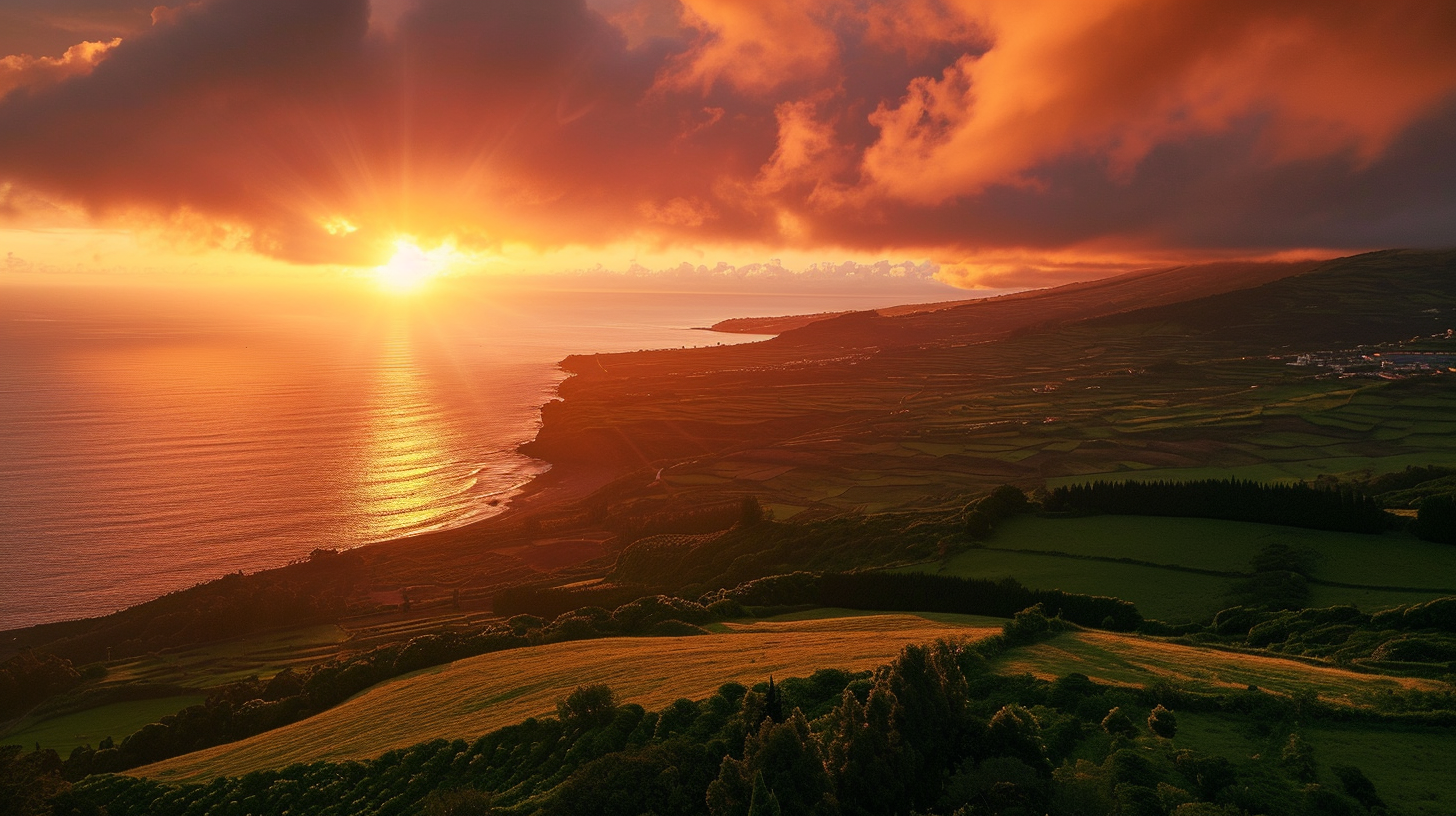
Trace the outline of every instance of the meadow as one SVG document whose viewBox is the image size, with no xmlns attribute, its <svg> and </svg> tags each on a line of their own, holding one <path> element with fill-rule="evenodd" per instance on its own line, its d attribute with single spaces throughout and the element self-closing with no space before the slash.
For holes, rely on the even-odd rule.
<svg viewBox="0 0 1456 816">
<path fill-rule="evenodd" d="M 1456 777 L 1449 759 L 1456 751 L 1456 734 L 1449 728 L 1408 727 L 1379 724 L 1323 722 L 1303 725 L 1298 732 L 1308 742 L 1316 762 L 1318 781 L 1325 785 L 1337 785 L 1331 767 L 1338 765 L 1356 766 L 1374 782 L 1390 813 L 1408 816 L 1445 816 L 1456 811 Z M 1178 714 L 1179 730 L 1173 745 L 1226 757 L 1237 766 L 1248 767 L 1273 760 L 1281 749 L 1277 741 L 1259 733 L 1247 719 L 1221 713 L 1183 712 Z"/>
<path fill-rule="evenodd" d="M 106 675 L 52 700 L 0 730 L 0 744 L 19 744 L 53 749 L 64 755 L 79 744 L 95 746 L 108 735 L 118 742 L 144 725 L 202 701 L 212 689 L 252 677 L 270 677 L 285 669 L 301 669 L 327 662 L 349 652 L 443 630 L 475 628 L 491 614 L 434 610 L 409 616 L 387 615 L 356 618 L 333 624 L 312 625 L 265 632 L 189 648 L 172 649 L 106 662 Z"/>
<path fill-rule="evenodd" d="M 1421 540 L 1399 532 L 1376 535 L 1308 530 L 1283 526 L 1205 519 L 1128 516 L 1049 518 L 1025 516 L 1006 520 L 983 546 L 959 552 L 942 561 L 902 568 L 958 576 L 989 578 L 1013 577 L 1030 587 L 1119 597 L 1134 602 L 1146 617 L 1173 622 L 1205 621 L 1217 611 L 1236 604 L 1235 588 L 1257 551 L 1274 543 L 1314 553 L 1310 606 L 1352 604 L 1369 611 L 1456 594 L 1456 548 Z"/>
<path fill-rule="evenodd" d="M 1016 650 L 995 664 L 1002 673 L 1026 673 L 1048 680 L 1075 672 L 1084 674 L 1098 683 L 1127 686 L 1144 686 L 1155 680 L 1170 682 L 1187 691 L 1214 693 L 1242 690 L 1251 686 L 1285 696 L 1311 691 L 1325 702 L 1348 707 L 1373 709 L 1382 697 L 1413 690 L 1438 691 L 1448 687 L 1440 681 L 1378 675 L 1263 654 L 1251 654 L 1177 644 L 1152 638 L 1081 630 Z"/>
<path fill-rule="evenodd" d="M 702 699 L 730 680 L 750 685 L 769 677 L 807 676 L 819 668 L 870 669 L 892 659 L 904 645 L 943 638 L 978 639 L 1000 631 L 1003 620 L 954 615 L 871 614 L 817 608 L 758 621 L 715 624 L 710 636 L 608 639 L 571 642 L 483 655 L 388 681 L 314 717 L 258 736 L 134 769 L 128 774 L 171 782 L 195 782 L 301 762 L 365 759 L 432 739 L 469 739 L 505 725 L 554 712 L 554 703 L 579 685 L 606 684 L 624 701 L 658 709 L 680 698 Z M 1002 675 L 1030 674 L 1046 680 L 1077 671 L 1107 685 L 1139 687 L 1156 680 L 1171 681 L 1190 691 L 1225 692 L 1253 685 L 1284 697 L 1306 689 L 1333 705 L 1369 708 L 1386 693 L 1445 688 L 1437 681 L 1359 673 L 1309 662 L 1181 645 L 1153 638 L 1079 630 L 1012 651 L 991 664 Z"/>
<path fill-rule="evenodd" d="M 200 704 L 205 699 L 199 695 L 181 695 L 114 703 L 45 719 L 23 721 L 0 739 L 0 743 L 52 749 L 64 756 L 77 746 L 89 745 L 94 747 L 109 737 L 118 743 L 126 736 L 145 726 L 188 706 Z"/>
<path fill-rule="evenodd" d="M 1002 620 L 964 616 L 871 615 L 842 618 L 728 623 L 722 633 L 691 637 L 621 638 L 570 642 L 489 654 L 426 670 L 377 685 L 338 706 L 307 719 L 255 737 L 135 769 L 128 773 L 168 781 L 195 781 L 318 760 L 364 759 L 433 739 L 472 738 L 523 719 L 552 713 L 556 702 L 579 685 L 609 684 L 621 700 L 656 710 L 680 698 L 700 699 L 732 680 L 749 685 L 774 677 L 806 676 L 821 667 L 860 671 L 886 663 L 905 645 L 945 638 L 977 639 L 1000 631 Z"/>
</svg>

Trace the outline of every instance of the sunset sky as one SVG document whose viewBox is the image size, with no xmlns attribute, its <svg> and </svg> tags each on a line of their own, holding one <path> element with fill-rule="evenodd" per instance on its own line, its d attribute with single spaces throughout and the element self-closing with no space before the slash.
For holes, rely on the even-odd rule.
<svg viewBox="0 0 1456 816">
<path fill-rule="evenodd" d="M 6 0 L 0 7 L 0 275 L 82 269 L 200 269 L 223 264 L 294 273 L 384 265 L 405 235 L 424 252 L 445 252 L 480 270 L 521 271 L 604 265 L 833 260 L 925 260 L 941 265 L 941 279 L 966 285 L 1024 286 L 1090 277 L 1136 266 L 1229 258 L 1325 257 L 1373 248 L 1456 244 L 1456 2 L 1189 0 L 908 0 L 892 3 L 845 0 L 215 0 L 161 6 L 117 0 Z"/>
</svg>

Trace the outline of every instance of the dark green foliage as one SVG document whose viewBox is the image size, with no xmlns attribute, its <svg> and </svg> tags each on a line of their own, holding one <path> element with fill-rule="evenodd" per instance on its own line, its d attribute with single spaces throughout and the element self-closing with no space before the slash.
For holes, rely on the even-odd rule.
<svg viewBox="0 0 1456 816">
<path fill-rule="evenodd" d="M 1001 485 L 987 496 L 968 506 L 964 522 L 966 534 L 973 539 L 983 539 L 989 537 L 999 523 L 1009 517 L 1030 511 L 1032 506 L 1023 491 L 1011 485 Z"/>
<path fill-rule="evenodd" d="M 1167 739 L 1171 739 L 1177 734 L 1177 720 L 1172 711 L 1159 704 L 1152 711 L 1147 721 L 1149 730 L 1156 736 Z"/>
<path fill-rule="evenodd" d="M 116 749 L 76 752 L 65 761 L 65 777 L 74 780 L 92 773 L 115 772 L 267 731 L 328 708 L 377 683 L 408 672 L 480 654 L 538 644 L 628 634 L 684 635 L 704 633 L 691 622 L 706 622 L 716 615 L 701 605 L 678 598 L 656 596 L 637 599 L 612 611 L 591 607 L 577 609 L 550 622 L 532 615 L 517 615 L 506 622 L 474 633 L 447 632 L 420 636 L 402 644 L 392 644 L 298 672 L 283 670 L 265 685 L 253 679 L 219 687 L 203 705 L 192 706 L 127 736 Z"/>
<path fill-rule="evenodd" d="M 1338 765 L 1331 768 L 1346 793 L 1358 802 L 1368 808 L 1372 809 L 1385 807 L 1384 801 L 1378 796 L 1375 786 L 1358 767 L 1344 765 Z"/>
<path fill-rule="evenodd" d="M 561 615 L 588 607 L 611 608 L 630 602 L 638 598 L 653 594 L 642 587 L 613 585 L 583 589 L 565 590 L 548 585 L 544 586 L 525 585 L 502 589 L 492 597 L 492 609 L 499 616 L 528 616 L 540 619 L 553 620 Z"/>
<path fill-rule="evenodd" d="M 1420 503 L 1417 518 L 1411 529 L 1414 534 L 1426 540 L 1442 543 L 1456 544 L 1456 495 L 1448 495 L 1429 496 Z"/>
<path fill-rule="evenodd" d="M 783 812 L 811 816 L 830 816 L 838 811 L 818 740 L 811 733 L 807 721 L 797 709 L 784 723 L 777 723 L 766 718 L 758 730 L 748 736 L 742 760 L 725 756 L 718 778 L 707 789 L 708 810 L 714 816 L 746 816 L 754 802 L 754 779 L 761 775 L 763 783 Z M 760 801 L 760 807 L 768 807 L 767 803 Z"/>
<path fill-rule="evenodd" d="M 1048 618 L 1044 606 L 1039 603 L 1015 614 L 1010 622 L 1003 626 L 1002 634 L 1008 645 L 1014 646 L 1031 644 L 1044 639 L 1052 633 L 1073 628 L 1061 620 Z"/>
<path fill-rule="evenodd" d="M 644 813 L 669 814 L 701 814 L 705 809 L 703 793 L 716 774 L 721 757 L 704 746 L 677 739 L 640 748 L 632 747 L 594 759 L 570 774 L 543 809 L 543 816 L 578 816 L 589 813 L 598 816 L 639 816 Z"/>
<path fill-rule="evenodd" d="M 1250 565 L 1253 572 L 1292 572 L 1308 577 L 1312 573 L 1316 556 L 1313 551 L 1293 547 L 1287 544 L 1276 542 L 1263 546 L 1251 560 Z"/>
<path fill-rule="evenodd" d="M 985 673 L 979 657 L 982 646 L 943 644 L 908 648 L 870 678 L 827 672 L 774 684 L 794 708 L 781 724 L 762 716 L 767 683 L 752 691 L 731 683 L 701 703 L 682 700 L 655 714 L 632 704 L 610 707 L 579 693 L 562 701 L 560 718 L 531 719 L 468 743 L 437 740 L 366 762 L 317 763 L 183 787 L 128 777 L 94 776 L 53 797 L 58 813 L 95 816 L 101 806 L 112 816 L 190 816 L 203 813 L 343 816 L 413 816 L 464 798 L 484 804 L 472 790 L 489 794 L 500 814 L 642 816 L 770 813 L 830 816 L 990 815 L 1115 816 L 1126 813 L 1208 816 L 1360 813 L 1378 800 L 1362 776 L 1334 768 L 1344 791 L 1303 782 L 1314 769 L 1275 727 L 1269 759 L 1250 763 L 1173 749 L 1169 742 L 1113 717 L 1166 692 L 1107 689 L 1073 674 L 1052 683 Z M 1186 698 L 1208 709 L 1243 713 L 1251 723 L 1280 723 L 1318 713 L 1274 694 L 1239 693 Z M 1096 726 L 1105 719 L 1120 736 L 1111 739 Z M 798 705 L 827 712 L 811 722 Z M 1003 635 L 993 650 L 1011 648 Z"/>
<path fill-rule="evenodd" d="M 1307 604 L 1310 594 L 1308 578 L 1312 573 L 1317 555 L 1312 551 L 1277 542 L 1262 547 L 1250 561 L 1252 576 L 1237 584 L 1236 591 L 1246 605 L 1277 610 L 1301 609 Z"/>
<path fill-rule="evenodd" d="M 1100 723 L 1102 730 L 1112 736 L 1130 739 L 1135 738 L 1138 734 L 1138 730 L 1131 718 L 1118 707 L 1114 707 L 1107 714 Z"/>
<path fill-rule="evenodd" d="M 1039 721 L 1032 713 L 1016 704 L 1008 704 L 995 713 L 990 720 L 986 733 L 986 750 L 994 756 L 1011 757 L 1040 773 L 1050 773 L 1050 767 Z"/>
<path fill-rule="evenodd" d="M 747 816 L 781 816 L 782 810 L 776 795 L 768 788 L 761 771 L 755 774 Z"/>
<path fill-rule="evenodd" d="M 757 580 L 703 597 L 703 602 L 731 599 L 750 606 L 805 605 L 895 611 L 904 610 L 977 614 L 1008 618 L 1033 605 L 1042 605 L 1045 614 L 1084 626 L 1101 627 L 1110 617 L 1114 631 L 1133 631 L 1143 620 L 1133 604 L 1115 598 L 1074 594 L 1053 590 L 1032 590 L 1009 578 L 995 581 L 917 573 L 870 572 L 813 574 L 800 572 Z"/>
<path fill-rule="evenodd" d="M 763 716 L 775 723 L 782 723 L 785 719 L 782 696 L 772 677 L 770 677 L 764 703 Z"/>
<path fill-rule="evenodd" d="M 494 811 L 491 804 L 493 798 L 487 793 L 471 788 L 457 788 L 431 791 L 420 803 L 420 816 L 490 816 Z"/>
<path fill-rule="evenodd" d="M 828 770 L 836 783 L 836 794 L 842 812 L 847 816 L 869 816 L 893 812 L 897 804 L 905 799 L 907 755 L 898 727 L 905 714 L 884 676 L 871 688 L 863 706 L 852 690 L 846 689 L 833 716 L 827 751 Z"/>
<path fill-rule="evenodd" d="M 0 816 L 41 816 L 50 812 L 50 801 L 70 787 L 61 777 L 61 761 L 56 752 L 49 750 L 26 752 L 19 746 L 0 746 Z"/>
<path fill-rule="evenodd" d="M 752 527 L 763 521 L 765 517 L 761 504 L 756 496 L 743 497 L 740 503 L 739 517 L 737 524 L 742 527 Z"/>
<path fill-rule="evenodd" d="M 1373 659 L 1413 663 L 1446 664 L 1456 659 L 1456 598 L 1441 598 L 1427 602 L 1402 606 L 1367 614 L 1351 606 L 1281 611 L 1248 607 L 1235 607 L 1218 612 L 1208 630 L 1198 635 L 1198 642 L 1213 642 L 1267 649 L 1282 653 L 1343 660 Z"/>
<path fill-rule="evenodd" d="M 5 719 L 19 714 L 48 698 L 74 687 L 82 681 L 81 675 L 69 660 L 54 655 L 25 650 L 11 657 L 0 665 L 0 719 Z"/>
<path fill-rule="evenodd" d="M 1196 517 L 1274 524 L 1324 530 L 1376 533 L 1390 528 L 1395 520 L 1375 500 L 1353 490 L 1320 490 L 1304 484 L 1268 484 L 1236 480 L 1209 480 L 1189 482 L 1097 482 L 1054 488 L 1042 504 L 1050 512 L 1102 513 L 1124 515 Z"/>
<path fill-rule="evenodd" d="M 1298 732 L 1293 732 L 1288 738 L 1280 753 L 1280 763 L 1297 779 L 1307 782 L 1314 781 L 1316 774 L 1316 766 L 1313 753 L 1308 744 Z"/>
<path fill-rule="evenodd" d="M 578 687 L 557 705 L 558 718 L 563 722 L 578 728 L 587 729 L 603 725 L 611 721 L 616 713 L 617 707 L 613 691 L 605 684 L 586 687 Z"/>
<path fill-rule="evenodd" d="M 1407 490 L 1432 481 L 1456 475 L 1456 469 L 1437 466 L 1407 466 L 1404 470 L 1377 476 L 1364 483 L 1363 487 L 1366 492 L 1376 496 Z"/>
<path fill-rule="evenodd" d="M 753 508 L 757 508 L 757 518 L 752 523 L 762 520 L 762 512 L 756 497 L 746 497 L 738 503 L 726 502 L 700 507 L 663 511 L 642 515 L 606 515 L 603 520 L 605 527 L 617 533 L 623 541 L 630 542 L 656 535 L 672 534 L 689 535 L 711 533 L 726 530 L 737 524 L 742 524 L 753 515 Z"/>
</svg>

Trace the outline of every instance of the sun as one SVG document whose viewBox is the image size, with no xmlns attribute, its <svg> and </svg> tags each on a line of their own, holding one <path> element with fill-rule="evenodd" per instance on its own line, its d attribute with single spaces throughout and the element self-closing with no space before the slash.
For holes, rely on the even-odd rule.
<svg viewBox="0 0 1456 816">
<path fill-rule="evenodd" d="M 432 279 L 445 273 L 456 259 L 456 254 L 452 247 L 443 245 L 433 250 L 427 251 L 418 246 L 412 238 L 403 237 L 395 241 L 396 251 L 387 263 L 375 268 L 376 278 L 382 288 L 392 293 L 401 294 L 418 291 Z"/>
</svg>

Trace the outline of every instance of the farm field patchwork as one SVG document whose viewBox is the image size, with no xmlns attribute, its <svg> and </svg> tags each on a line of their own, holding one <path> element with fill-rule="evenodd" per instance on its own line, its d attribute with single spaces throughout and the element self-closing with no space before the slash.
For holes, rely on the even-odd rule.
<svg viewBox="0 0 1456 816">
<path fill-rule="evenodd" d="M 1024 517 L 1010 519 L 996 531 L 990 545 L 997 548 L 1059 551 L 1081 555 L 1122 558 L 1210 570 L 1245 572 L 1258 549 L 1271 544 L 1282 544 L 1316 554 L 1313 577 L 1320 580 L 1355 584 L 1456 591 L 1456 548 L 1397 533 L 1379 535 L 1313 530 L 1275 525 L 1207 519 L 1142 516 L 1097 516 L 1063 519 Z"/>
<path fill-rule="evenodd" d="M 1012 578 L 1033 589 L 1059 589 L 1066 592 L 1117 597 L 1133 602 L 1145 617 L 1174 622 L 1186 622 L 1207 619 L 1218 611 L 1231 605 L 1230 598 L 1236 579 L 1163 569 L 1158 567 L 1061 557 L 1039 553 L 1011 552 L 987 548 L 966 550 L 941 563 L 934 562 L 904 567 L 899 571 L 930 572 L 947 576 L 991 579 Z"/>
<path fill-rule="evenodd" d="M 1091 559 L 1124 559 L 1229 573 L 1247 573 L 1250 561 L 1262 546 L 1278 543 L 1315 553 L 1314 579 L 1376 588 L 1356 588 L 1311 584 L 1311 606 L 1354 604 L 1367 611 L 1451 595 L 1456 588 L 1456 548 L 1397 533 L 1377 535 L 1320 531 L 1272 525 L 1204 519 L 1130 516 L 1096 516 L 1079 518 L 1018 517 L 1005 521 L 983 547 L 963 551 L 940 563 L 921 564 L 902 569 L 976 578 L 1015 578 L 1030 587 L 1118 597 L 1134 602 L 1146 617 L 1173 622 L 1203 621 L 1219 610 L 1237 604 L 1234 592 L 1239 577 L 1198 574 L 1152 566 Z M 1063 553 L 1084 558 L 1058 556 L 1051 553 Z"/>
</svg>

